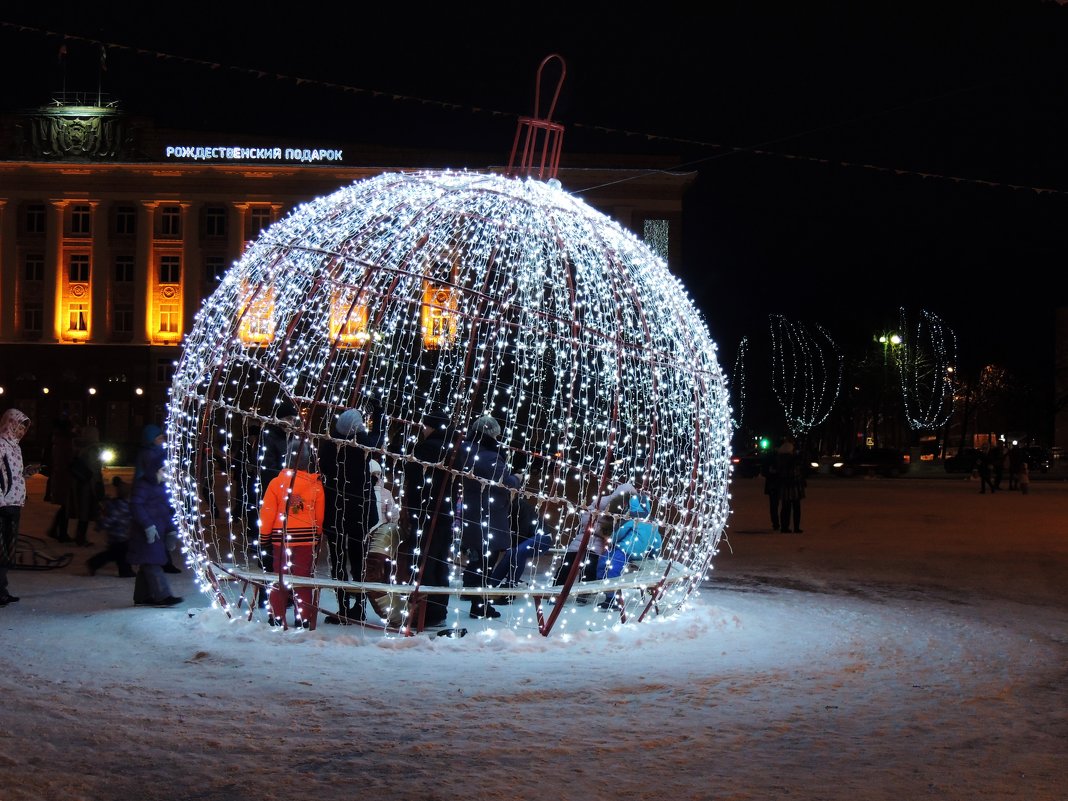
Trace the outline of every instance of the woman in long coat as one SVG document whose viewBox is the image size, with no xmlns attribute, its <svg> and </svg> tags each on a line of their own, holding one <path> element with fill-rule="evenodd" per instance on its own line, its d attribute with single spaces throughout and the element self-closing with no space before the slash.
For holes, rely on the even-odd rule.
<svg viewBox="0 0 1068 801">
<path fill-rule="evenodd" d="M 139 566 L 134 595 L 134 605 L 172 606 L 184 600 L 173 594 L 163 569 L 169 558 L 167 546 L 168 535 L 175 529 L 173 513 L 162 476 L 164 457 L 163 448 L 142 453 L 139 465 L 142 473 L 134 480 L 130 500 L 131 524 L 127 560 L 130 564 Z"/>
</svg>

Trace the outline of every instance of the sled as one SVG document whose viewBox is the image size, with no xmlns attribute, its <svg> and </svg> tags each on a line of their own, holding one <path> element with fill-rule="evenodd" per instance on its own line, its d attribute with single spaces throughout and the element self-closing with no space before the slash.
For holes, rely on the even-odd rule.
<svg viewBox="0 0 1068 801">
<path fill-rule="evenodd" d="M 73 558 L 73 553 L 58 555 L 50 554 L 46 542 L 41 538 L 20 534 L 16 540 L 11 569 L 32 570 L 50 570 L 64 567 L 70 564 Z"/>
</svg>

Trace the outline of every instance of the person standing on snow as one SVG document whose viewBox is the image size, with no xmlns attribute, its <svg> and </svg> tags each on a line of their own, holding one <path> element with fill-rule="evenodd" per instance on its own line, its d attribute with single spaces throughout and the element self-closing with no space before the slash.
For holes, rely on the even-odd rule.
<svg viewBox="0 0 1068 801">
<path fill-rule="evenodd" d="M 260 540 L 269 542 L 273 557 L 273 563 L 280 574 L 278 582 L 272 586 L 269 595 L 270 614 L 268 621 L 271 626 L 280 625 L 286 611 L 289 592 L 284 585 L 284 575 L 314 577 L 314 567 L 326 509 L 324 491 L 319 475 L 313 472 L 313 450 L 308 442 L 302 442 L 295 450 L 290 466 L 273 479 L 266 489 L 260 513 Z M 312 609 L 312 587 L 301 587 L 293 590 L 296 627 L 309 628 Z"/>
<path fill-rule="evenodd" d="M 19 601 L 18 597 L 11 595 L 8 590 L 7 571 L 13 561 L 22 509 L 25 504 L 26 496 L 25 477 L 37 472 L 37 465 L 24 465 L 20 442 L 30 425 L 30 418 L 17 409 L 7 409 L 0 418 L 0 607 Z"/>
<path fill-rule="evenodd" d="M 134 591 L 134 605 L 173 606 L 184 600 L 172 592 L 163 567 L 169 562 L 167 542 L 175 532 L 174 515 L 163 478 L 164 450 L 160 442 L 157 447 L 142 449 L 137 461 L 137 477 L 134 481 L 129 502 L 131 521 L 127 558 L 129 564 L 139 566 Z M 145 428 L 143 439 L 148 437 L 159 428 L 151 425 Z"/>
</svg>

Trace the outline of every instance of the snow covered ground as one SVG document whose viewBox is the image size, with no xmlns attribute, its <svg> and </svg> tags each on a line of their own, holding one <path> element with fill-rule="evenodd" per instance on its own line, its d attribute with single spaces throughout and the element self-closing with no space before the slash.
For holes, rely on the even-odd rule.
<svg viewBox="0 0 1068 801">
<path fill-rule="evenodd" d="M 693 608 L 678 618 L 565 641 L 475 631 L 461 639 L 419 637 L 393 641 L 348 626 L 289 633 L 227 620 L 197 593 L 187 571 L 174 584 L 186 602 L 172 609 L 132 608 L 132 584 L 108 569 L 90 579 L 80 550 L 72 566 L 55 572 L 11 571 L 11 592 L 22 599 L 0 611 L 0 800 L 57 799 L 213 800 L 220 799 L 633 799 L 1068 799 L 1068 481 L 1035 481 L 1028 496 L 1008 492 L 979 496 L 976 484 L 962 479 L 816 479 L 810 482 L 802 535 L 770 533 L 760 479 L 735 481 L 729 540 Z M 50 517 L 33 486 L 23 531 L 38 535 Z"/>
</svg>

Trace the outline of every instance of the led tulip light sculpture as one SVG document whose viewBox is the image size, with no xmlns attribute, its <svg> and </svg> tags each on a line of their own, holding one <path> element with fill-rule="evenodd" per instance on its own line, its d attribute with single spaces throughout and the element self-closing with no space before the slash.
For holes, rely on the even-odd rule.
<svg viewBox="0 0 1068 801">
<path fill-rule="evenodd" d="M 785 415 L 787 426 L 793 435 L 802 436 L 825 420 L 836 403 L 841 387 L 843 368 L 843 358 L 834 341 L 821 325 L 816 324 L 813 332 L 802 324 L 780 315 L 770 315 L 772 367 L 771 382 L 774 393 Z"/>
<path fill-rule="evenodd" d="M 900 325 L 905 337 L 897 359 L 903 401 L 909 426 L 915 431 L 934 430 L 944 426 L 953 412 L 954 392 L 954 373 L 956 358 L 956 335 L 941 318 L 929 311 L 922 310 L 914 326 L 909 324 L 906 311 L 903 307 L 900 312 Z"/>
<path fill-rule="evenodd" d="M 728 517 L 730 408 L 713 341 L 687 293 L 663 262 L 632 234 L 559 187 L 559 183 L 462 171 L 378 175 L 306 204 L 266 230 L 231 269 L 198 314 L 176 367 L 168 416 L 169 480 L 187 560 L 201 578 L 202 588 L 232 617 L 256 617 L 236 576 L 278 582 L 279 574 L 262 572 L 254 514 L 245 525 L 233 511 L 245 437 L 252 426 L 281 425 L 274 410 L 283 399 L 301 408 L 300 423 L 290 424 L 290 434 L 319 446 L 332 436 L 330 424 L 344 410 L 377 402 L 388 419 L 388 435 L 380 447 L 362 448 L 383 466 L 389 488 L 403 497 L 402 471 L 436 467 L 419 463 L 412 454 L 424 415 L 432 408 L 445 411 L 461 437 L 476 418 L 489 413 L 501 424 L 501 443 L 523 483 L 513 491 L 530 504 L 555 547 L 540 555 L 496 625 L 532 634 L 593 629 L 653 619 L 679 610 L 709 570 Z M 627 480 L 648 498 L 664 544 L 630 565 L 638 580 L 620 582 L 623 612 L 598 613 L 568 601 L 599 588 L 574 570 L 554 585 L 554 571 L 571 539 L 590 536 L 578 523 L 580 512 Z M 418 547 L 410 574 L 393 576 L 406 620 L 401 634 L 417 629 Z M 453 550 L 453 587 L 460 574 L 458 551 Z"/>
</svg>

